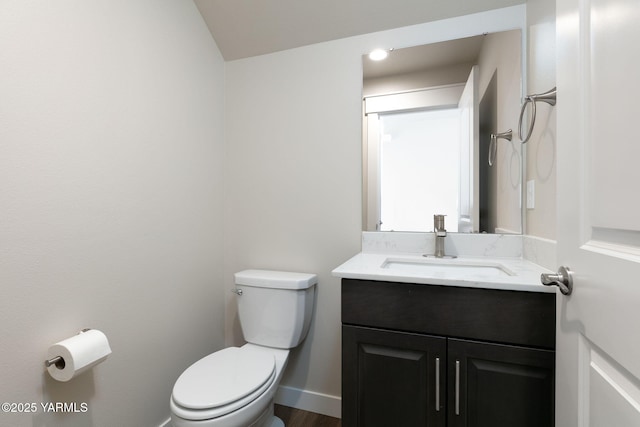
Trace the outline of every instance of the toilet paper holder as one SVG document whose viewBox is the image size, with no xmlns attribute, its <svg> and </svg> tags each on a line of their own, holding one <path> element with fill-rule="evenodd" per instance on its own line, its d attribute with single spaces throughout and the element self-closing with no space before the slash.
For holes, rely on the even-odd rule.
<svg viewBox="0 0 640 427">
<path fill-rule="evenodd" d="M 46 360 L 44 363 L 47 368 L 51 366 L 51 365 L 55 365 L 58 369 L 62 369 L 64 368 L 66 364 L 64 358 L 61 356 L 57 356 L 53 358 Z"/>
<path fill-rule="evenodd" d="M 44 361 L 45 367 L 49 368 L 50 366 L 55 365 L 58 369 L 62 369 L 66 366 L 66 362 L 62 356 L 57 356 L 55 357 Z M 83 328 L 78 334 L 83 333 L 88 331 L 92 329 L 90 328 Z"/>
</svg>

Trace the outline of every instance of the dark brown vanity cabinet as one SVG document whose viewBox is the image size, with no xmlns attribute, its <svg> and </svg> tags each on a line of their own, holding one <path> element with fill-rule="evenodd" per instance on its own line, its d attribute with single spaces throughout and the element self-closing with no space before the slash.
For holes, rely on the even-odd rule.
<svg viewBox="0 0 640 427">
<path fill-rule="evenodd" d="M 349 427 L 405 426 L 450 427 L 550 427 L 554 425 L 555 294 L 510 291 L 343 279 L 342 292 L 343 353 L 342 366 L 342 426 Z"/>
<path fill-rule="evenodd" d="M 343 347 L 342 426 L 443 426 L 446 417 L 444 404 L 446 385 L 445 359 L 447 342 L 445 338 L 343 325 Z"/>
</svg>

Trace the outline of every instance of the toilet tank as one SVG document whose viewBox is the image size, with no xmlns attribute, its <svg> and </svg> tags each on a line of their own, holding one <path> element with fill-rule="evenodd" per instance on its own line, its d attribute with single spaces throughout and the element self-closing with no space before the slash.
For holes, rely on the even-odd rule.
<svg viewBox="0 0 640 427">
<path fill-rule="evenodd" d="M 314 302 L 317 276 L 313 274 L 263 270 L 245 270 L 235 274 L 239 321 L 246 341 L 255 344 L 269 347 L 287 349 L 295 347 L 301 343 L 307 334 L 310 325 Z"/>
</svg>

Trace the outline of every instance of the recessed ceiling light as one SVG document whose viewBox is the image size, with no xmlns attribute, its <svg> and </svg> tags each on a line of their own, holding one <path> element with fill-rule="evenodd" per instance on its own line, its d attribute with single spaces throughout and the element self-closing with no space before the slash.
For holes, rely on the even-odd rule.
<svg viewBox="0 0 640 427">
<path fill-rule="evenodd" d="M 371 60 L 378 61 L 385 59 L 388 55 L 388 51 L 387 50 L 379 49 L 375 49 L 369 53 L 369 57 Z"/>
</svg>

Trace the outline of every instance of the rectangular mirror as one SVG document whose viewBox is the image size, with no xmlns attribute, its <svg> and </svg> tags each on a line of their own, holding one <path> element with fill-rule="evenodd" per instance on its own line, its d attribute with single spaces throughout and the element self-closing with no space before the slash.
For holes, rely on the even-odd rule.
<svg viewBox="0 0 640 427">
<path fill-rule="evenodd" d="M 520 29 L 389 51 L 387 59 L 375 61 L 363 56 L 363 227 L 365 231 L 433 231 L 433 214 L 446 214 L 446 231 L 481 233 L 522 233 L 522 188 L 523 166 L 522 146 L 516 134 L 511 141 L 504 138 L 497 139 L 492 147 L 491 135 L 517 128 L 523 90 L 522 67 L 522 43 Z"/>
</svg>

